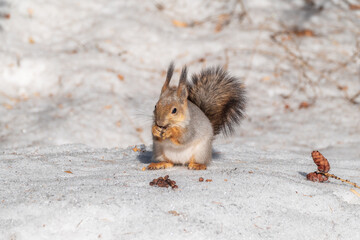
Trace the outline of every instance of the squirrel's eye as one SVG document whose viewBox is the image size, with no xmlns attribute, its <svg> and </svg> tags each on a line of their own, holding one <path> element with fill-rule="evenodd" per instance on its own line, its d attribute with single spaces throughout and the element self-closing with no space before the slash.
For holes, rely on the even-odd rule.
<svg viewBox="0 0 360 240">
<path fill-rule="evenodd" d="M 178 109 L 174 108 L 173 107 L 172 114 L 174 114 L 178 111 L 176 110 Z"/>
<path fill-rule="evenodd" d="M 156 104 L 154 108 L 156 111 Z"/>
</svg>

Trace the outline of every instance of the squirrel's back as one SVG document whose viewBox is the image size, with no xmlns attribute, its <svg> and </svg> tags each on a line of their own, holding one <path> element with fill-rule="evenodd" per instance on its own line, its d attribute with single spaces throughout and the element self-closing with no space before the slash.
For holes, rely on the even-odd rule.
<svg viewBox="0 0 360 240">
<path fill-rule="evenodd" d="M 215 67 L 211 68 L 207 68 L 203 70 L 198 74 L 194 74 L 192 77 L 192 82 L 187 84 L 188 92 L 188 99 L 202 110 L 209 119 L 213 127 L 214 135 L 218 134 L 222 132 L 226 135 L 231 134 L 234 130 L 234 125 L 239 123 L 244 118 L 244 114 L 246 103 L 245 89 L 243 83 L 237 78 L 229 75 L 228 72 L 220 67 Z"/>
</svg>

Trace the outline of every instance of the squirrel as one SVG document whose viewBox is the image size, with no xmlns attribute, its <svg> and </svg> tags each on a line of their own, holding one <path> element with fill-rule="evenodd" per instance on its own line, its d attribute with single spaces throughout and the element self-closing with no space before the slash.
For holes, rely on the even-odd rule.
<svg viewBox="0 0 360 240">
<path fill-rule="evenodd" d="M 244 117 L 244 113 L 246 105 L 246 92 L 243 84 L 238 78 L 231 76 L 221 67 L 213 67 L 204 69 L 198 74 L 193 74 L 191 83 L 187 81 L 187 69 L 186 64 L 182 69 L 178 86 L 169 86 L 174 70 L 174 64 L 172 61 L 168 68 L 165 82 L 162 87 L 160 97 L 155 106 L 152 129 L 153 141 L 153 158 L 156 162 L 150 163 L 147 168 L 151 170 L 169 168 L 177 164 L 187 165 L 188 169 L 197 170 L 205 170 L 212 157 L 212 142 L 215 136 L 222 132 L 225 135 L 229 135 L 234 132 L 234 125 L 239 123 Z"/>
</svg>

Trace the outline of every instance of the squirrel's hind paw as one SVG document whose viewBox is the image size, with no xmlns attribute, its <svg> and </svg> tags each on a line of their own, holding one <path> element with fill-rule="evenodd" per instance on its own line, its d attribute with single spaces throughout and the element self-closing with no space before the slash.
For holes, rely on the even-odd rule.
<svg viewBox="0 0 360 240">
<path fill-rule="evenodd" d="M 201 164 L 193 162 L 190 162 L 188 166 L 188 169 L 193 170 L 206 170 L 207 168 L 208 167 L 204 164 Z"/>
<path fill-rule="evenodd" d="M 170 162 L 159 162 L 157 163 L 150 163 L 147 168 L 147 169 L 151 170 L 155 170 L 160 169 L 170 168 L 174 166 L 174 164 Z"/>
</svg>

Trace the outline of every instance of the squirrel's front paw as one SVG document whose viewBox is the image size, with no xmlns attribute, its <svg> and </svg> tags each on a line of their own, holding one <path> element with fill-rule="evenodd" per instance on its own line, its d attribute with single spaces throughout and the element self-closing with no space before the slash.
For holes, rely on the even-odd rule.
<svg viewBox="0 0 360 240">
<path fill-rule="evenodd" d="M 167 129 L 163 131 L 161 135 L 162 139 L 166 139 L 171 137 L 172 135 L 172 129 Z"/>
<path fill-rule="evenodd" d="M 154 137 L 162 138 L 162 129 L 159 127 L 155 125 L 152 127 L 152 133 Z"/>
</svg>

